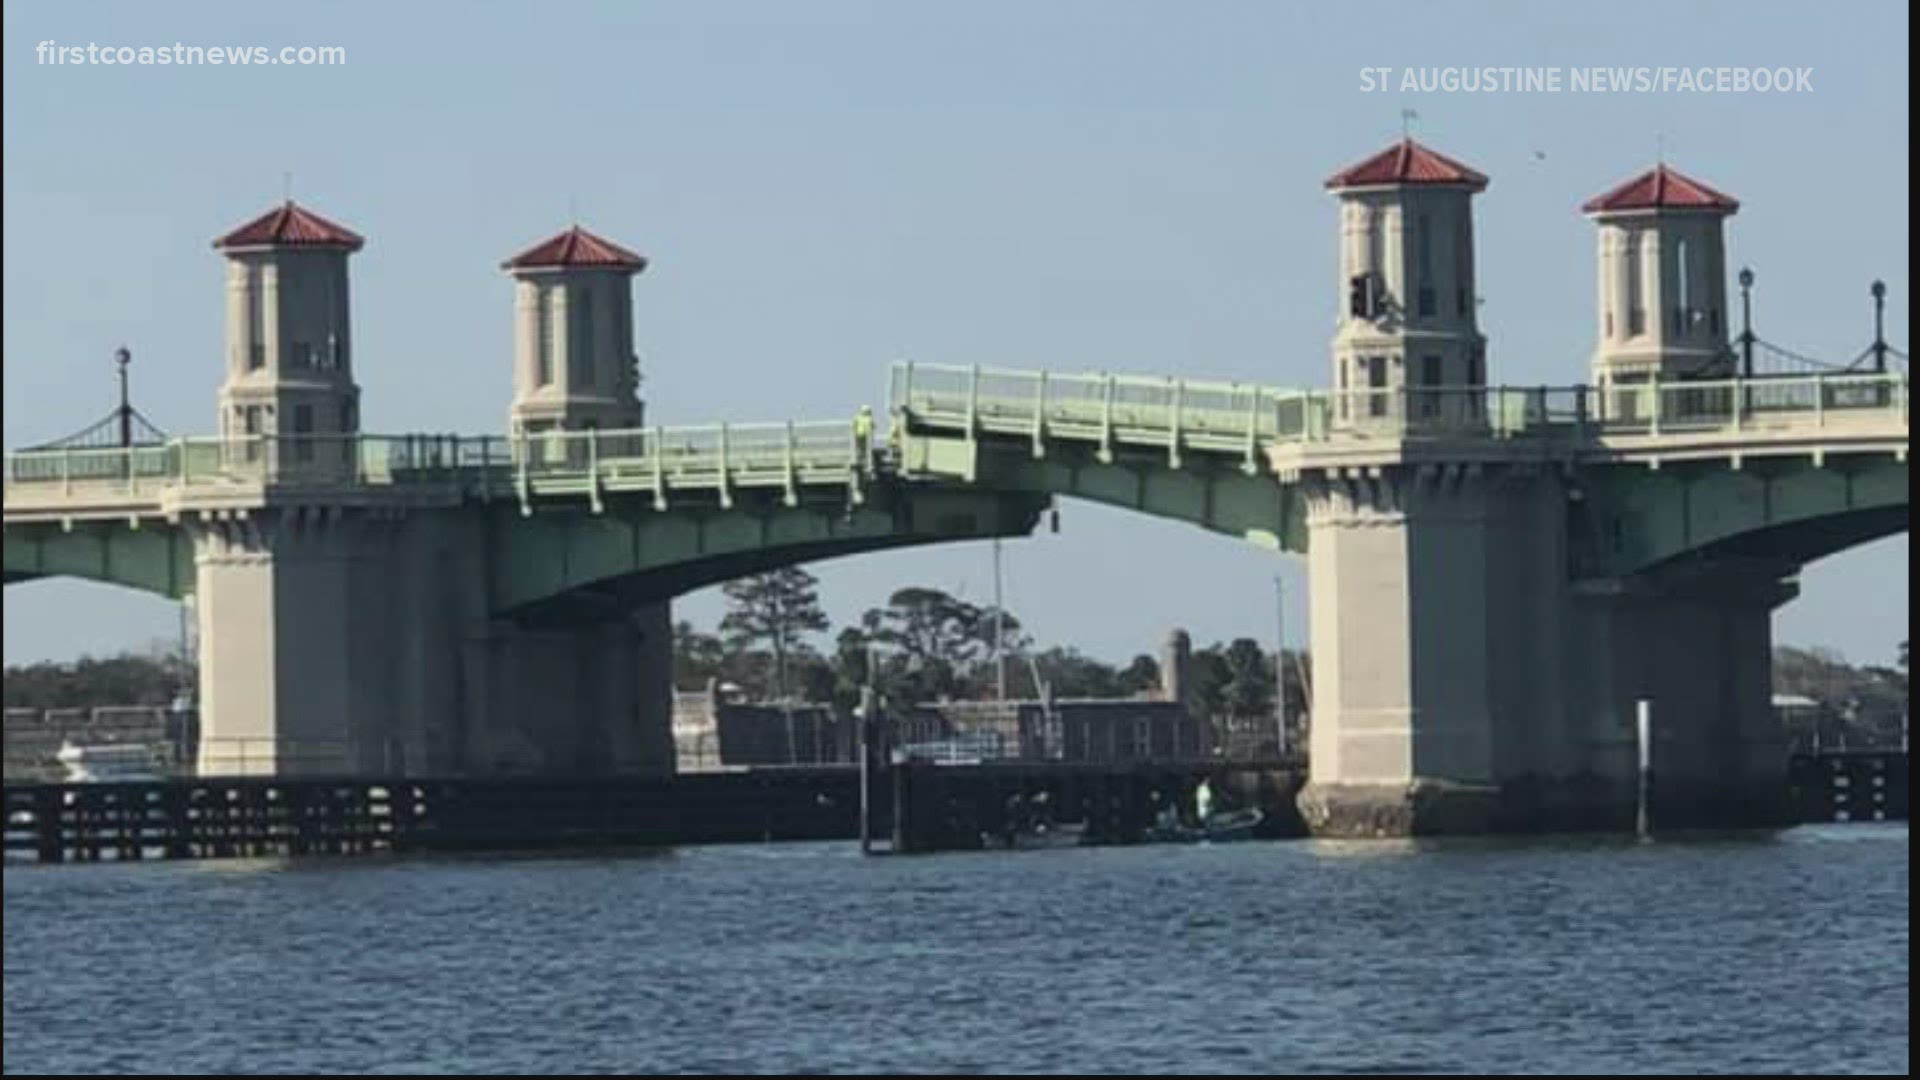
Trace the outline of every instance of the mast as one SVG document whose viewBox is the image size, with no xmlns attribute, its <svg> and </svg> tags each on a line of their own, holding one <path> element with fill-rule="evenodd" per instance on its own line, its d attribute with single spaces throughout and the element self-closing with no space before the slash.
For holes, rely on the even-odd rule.
<svg viewBox="0 0 1920 1080">
<path fill-rule="evenodd" d="M 994 640 L 993 649 L 996 671 L 996 700 L 1003 703 L 1007 698 L 1007 672 L 1004 645 L 1004 618 L 1002 552 L 1002 540 L 996 537 L 993 542 L 994 588 Z"/>
<path fill-rule="evenodd" d="M 1284 586 L 1282 577 L 1276 573 L 1274 578 L 1276 605 L 1277 638 L 1275 664 L 1276 692 L 1276 757 L 1283 758 L 1287 757 L 1288 743 L 1285 680 L 1285 661 L 1286 651 L 1284 599 Z"/>
</svg>

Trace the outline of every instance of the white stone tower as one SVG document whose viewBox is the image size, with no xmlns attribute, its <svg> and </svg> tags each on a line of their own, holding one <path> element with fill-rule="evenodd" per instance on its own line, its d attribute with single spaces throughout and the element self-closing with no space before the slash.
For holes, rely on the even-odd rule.
<svg viewBox="0 0 1920 1080">
<path fill-rule="evenodd" d="M 1344 391 L 1335 412 L 1335 423 L 1356 424 L 1438 421 L 1456 424 L 1480 417 L 1479 396 L 1463 389 L 1485 385 L 1485 340 L 1477 325 L 1471 197 L 1487 187 L 1485 175 L 1405 138 L 1397 144 L 1331 177 L 1325 186 L 1339 198 L 1341 211 L 1340 320 L 1333 342 L 1334 388 Z"/>
<path fill-rule="evenodd" d="M 645 258 L 576 226 L 502 263 L 516 281 L 516 350 L 510 428 L 514 433 L 571 430 L 636 428 L 644 423 L 644 407 L 638 396 L 638 361 L 634 352 L 630 279 L 647 265 Z"/>
<path fill-rule="evenodd" d="M 1661 164 L 1585 203 L 1581 209 L 1598 225 L 1598 343 L 1592 363 L 1592 379 L 1599 385 L 1732 375 L 1731 352 L 1728 345 L 1723 219 L 1737 211 L 1738 201 Z"/>
<path fill-rule="evenodd" d="M 226 375 L 219 392 L 219 430 L 223 436 L 340 436 L 359 432 L 359 390 L 352 375 L 347 257 L 365 244 L 361 236 L 289 201 L 214 241 L 213 246 L 227 258 Z M 315 457 L 313 445 L 297 441 L 287 444 L 294 459 Z"/>
</svg>

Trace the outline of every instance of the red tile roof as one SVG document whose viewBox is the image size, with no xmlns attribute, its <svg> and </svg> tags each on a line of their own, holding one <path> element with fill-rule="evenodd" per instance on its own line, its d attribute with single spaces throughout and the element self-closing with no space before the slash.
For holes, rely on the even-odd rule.
<svg viewBox="0 0 1920 1080">
<path fill-rule="evenodd" d="M 213 241 L 216 249 L 270 246 L 339 247 L 355 252 L 365 244 L 360 235 L 289 201 Z"/>
<path fill-rule="evenodd" d="M 586 231 L 577 225 L 568 230 L 518 254 L 501 264 L 503 269 L 562 268 L 620 268 L 638 272 L 647 265 L 647 260 L 642 256 Z"/>
<path fill-rule="evenodd" d="M 1463 185 L 1474 191 L 1484 190 L 1489 180 L 1485 175 L 1463 164 L 1420 145 L 1408 137 L 1387 149 L 1334 175 L 1325 184 L 1330 189 L 1387 185 Z"/>
<path fill-rule="evenodd" d="M 1683 175 L 1662 164 L 1586 202 L 1582 207 L 1583 212 L 1589 213 L 1649 209 L 1688 209 L 1709 210 L 1729 214 L 1736 212 L 1739 205 L 1737 200 Z"/>
</svg>

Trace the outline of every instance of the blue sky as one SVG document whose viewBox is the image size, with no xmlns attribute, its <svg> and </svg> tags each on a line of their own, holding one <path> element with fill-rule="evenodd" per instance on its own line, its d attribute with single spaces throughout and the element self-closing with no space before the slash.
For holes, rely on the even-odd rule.
<svg viewBox="0 0 1920 1080">
<path fill-rule="evenodd" d="M 112 402 L 111 350 L 133 348 L 137 404 L 171 432 L 211 432 L 222 345 L 221 273 L 210 239 L 278 201 L 287 172 L 297 198 L 370 238 L 354 265 L 355 360 L 367 430 L 498 431 L 509 403 L 511 300 L 498 260 L 578 218 L 654 261 L 636 283 L 636 333 L 651 414 L 666 423 L 848 416 L 861 401 L 881 405 L 889 360 L 1111 370 L 1324 385 L 1336 298 L 1334 210 L 1323 177 L 1397 138 L 1402 108 L 1417 109 L 1416 136 L 1493 177 L 1478 207 L 1480 285 L 1493 379 L 1530 384 L 1580 381 L 1593 343 L 1593 239 L 1578 202 L 1651 164 L 1659 141 L 1673 165 L 1742 199 L 1729 228 L 1729 264 L 1756 267 L 1760 333 L 1806 352 L 1850 358 L 1870 337 L 1867 282 L 1888 281 L 1890 338 L 1908 342 L 1908 13 L 1891 2 L 1832 9 L 1752 3 L 1471 4 L 1005 3 L 94 4 L 8 0 L 4 13 L 4 421 L 9 448 L 60 435 L 104 413 Z M 1287 577 L 1289 638 L 1305 639 L 1300 565 L 1185 526 L 1069 503 L 1061 531 L 1008 547 L 1009 601 L 1038 635 L 1115 659 L 1152 648 L 1176 622 L 1202 640 L 1274 633 L 1272 575 Z M 1811 94 L 1366 94 L 1362 66 L 1784 65 L 1814 68 Z M 1779 637 L 1881 661 L 1907 632 L 1905 537 L 1817 563 L 1778 620 Z M 173 605 L 104 586 L 51 581 L 5 590 L 7 661 L 108 652 L 175 632 Z M 819 564 L 830 613 L 846 621 L 908 581 L 989 596 L 989 551 L 968 545 Z M 36 42 L 345 46 L 347 65 L 335 67 L 52 67 L 35 63 Z M 679 605 L 696 622 L 718 618 L 711 591 Z"/>
</svg>

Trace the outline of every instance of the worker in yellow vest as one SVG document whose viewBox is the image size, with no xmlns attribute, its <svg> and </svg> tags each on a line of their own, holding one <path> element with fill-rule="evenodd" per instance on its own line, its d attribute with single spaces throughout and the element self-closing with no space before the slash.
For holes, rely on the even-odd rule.
<svg viewBox="0 0 1920 1080">
<path fill-rule="evenodd" d="M 861 405 L 854 421 L 854 432 L 856 441 L 857 455 L 863 467 L 866 465 L 871 446 L 874 422 L 874 417 L 870 405 Z"/>
</svg>

